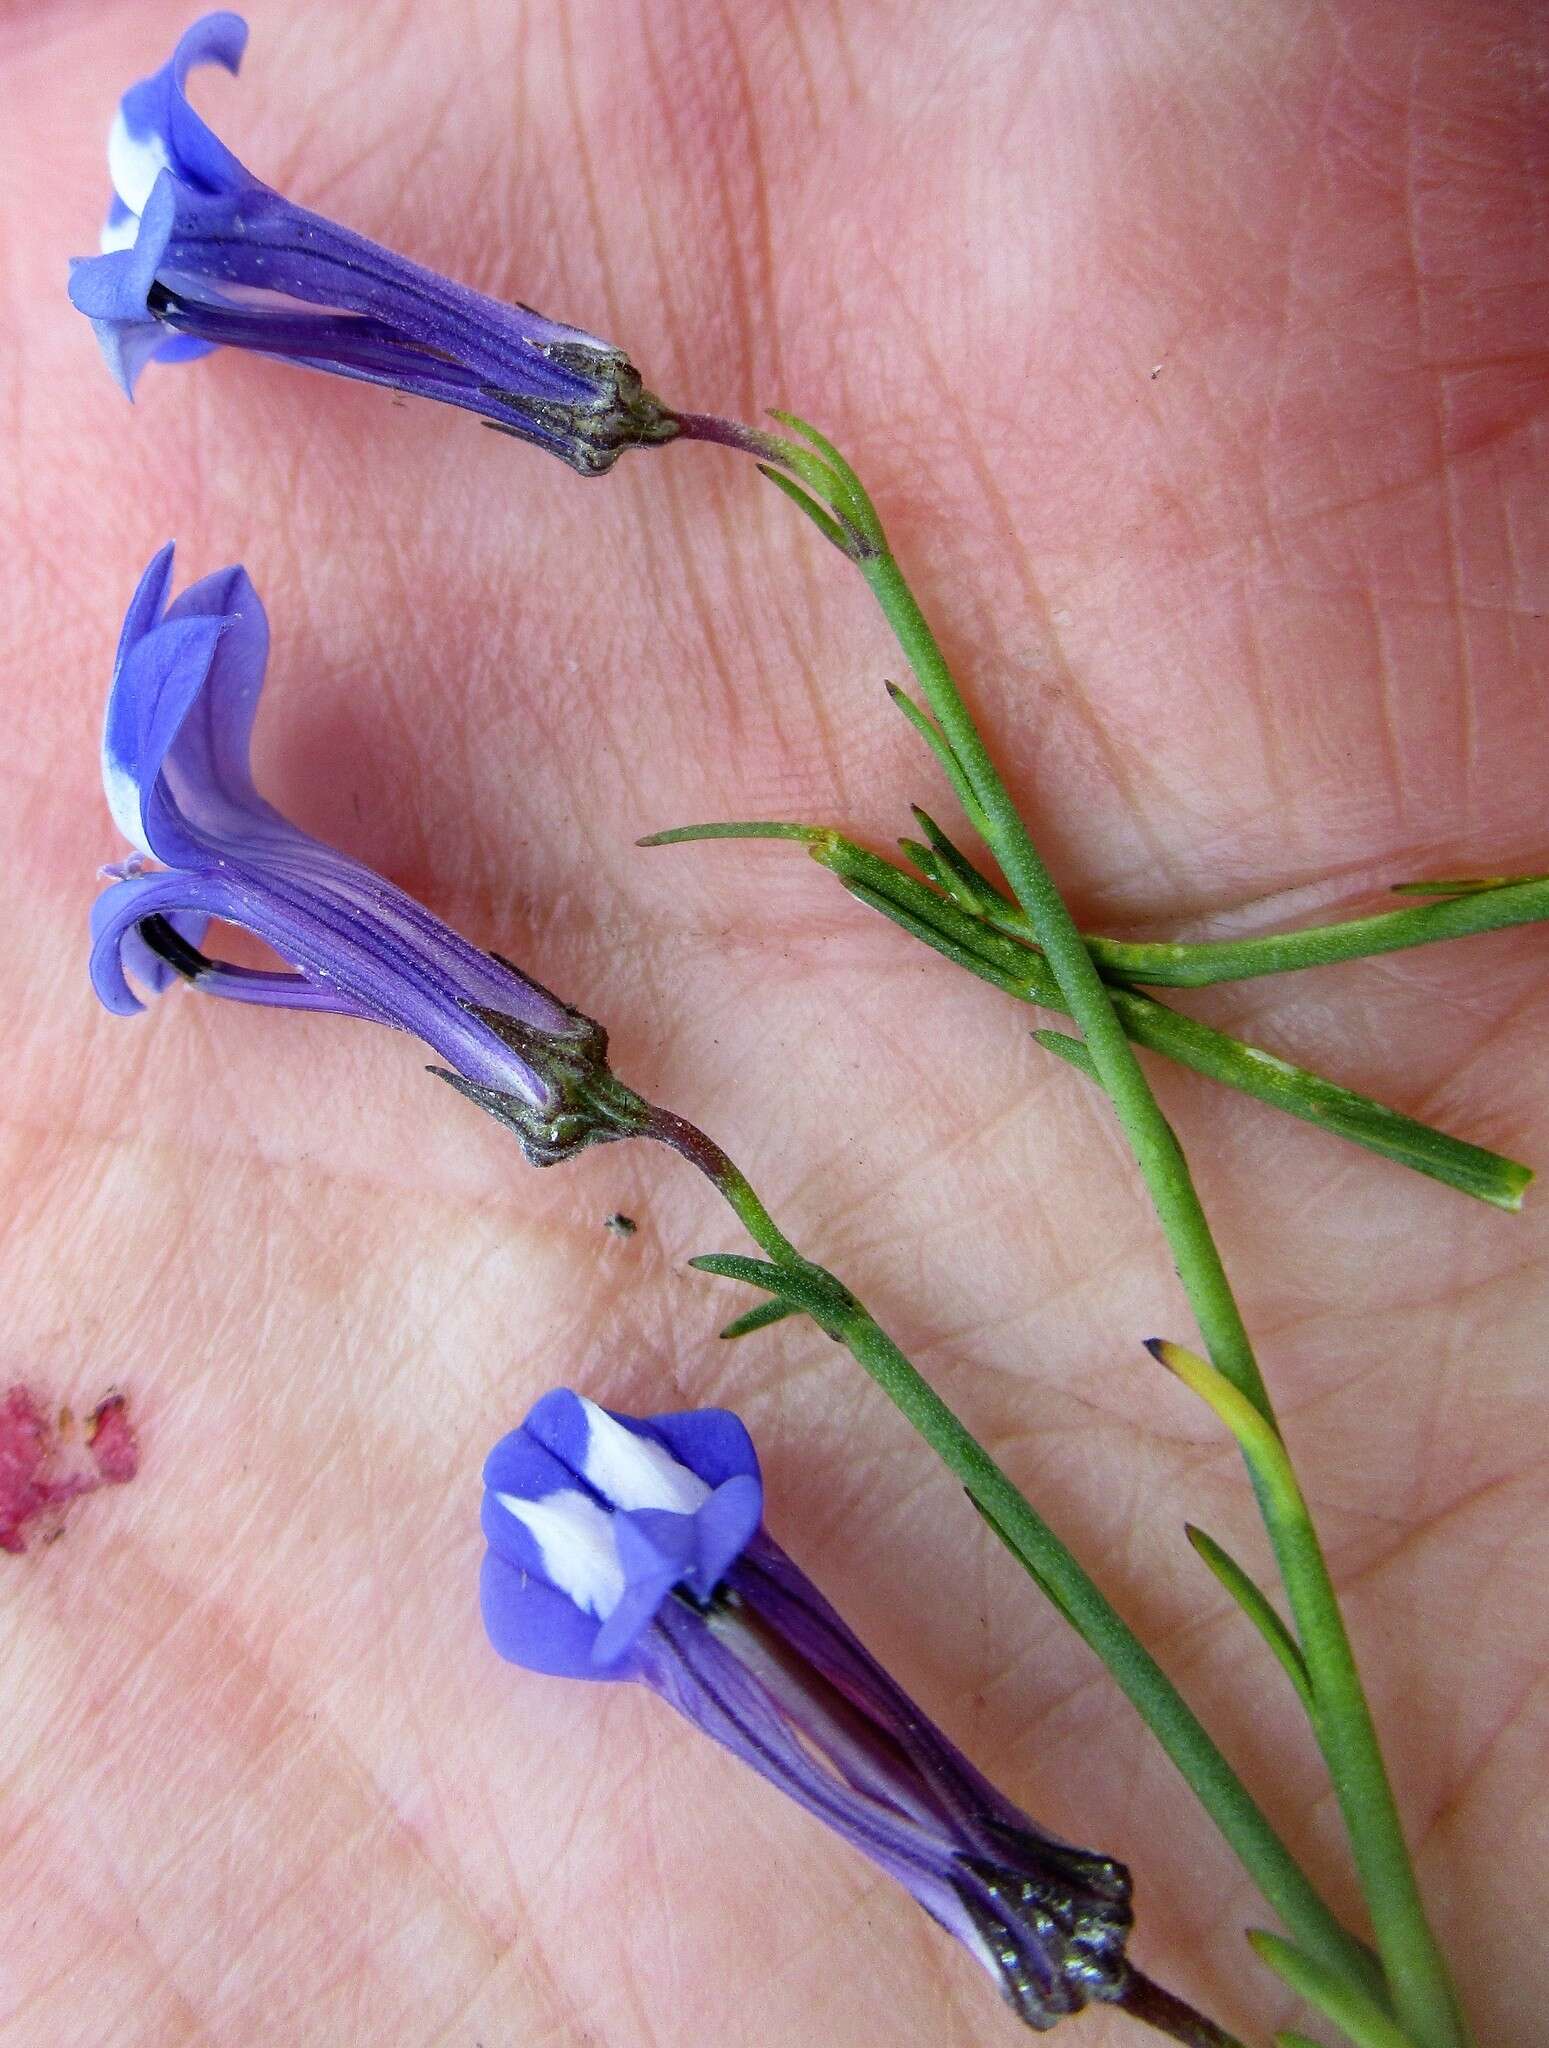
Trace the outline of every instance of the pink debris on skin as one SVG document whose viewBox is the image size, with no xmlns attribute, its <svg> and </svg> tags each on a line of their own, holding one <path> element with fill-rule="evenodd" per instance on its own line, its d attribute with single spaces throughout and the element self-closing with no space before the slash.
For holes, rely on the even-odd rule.
<svg viewBox="0 0 1549 2048">
<path fill-rule="evenodd" d="M 125 1396 L 114 1393 L 99 1404 L 90 1418 L 87 1443 L 102 1484 L 122 1484 L 136 1476 L 139 1462 L 139 1445 L 128 1418 Z"/>
<path fill-rule="evenodd" d="M 139 1449 L 122 1394 L 109 1395 L 91 1414 L 84 1451 L 68 1445 L 69 1415 L 52 1424 L 30 1390 L 15 1384 L 0 1400 L 0 1550 L 21 1554 L 28 1548 L 29 1527 L 47 1537 L 59 1534 L 67 1505 L 106 1484 L 123 1484 L 138 1471 Z"/>
</svg>

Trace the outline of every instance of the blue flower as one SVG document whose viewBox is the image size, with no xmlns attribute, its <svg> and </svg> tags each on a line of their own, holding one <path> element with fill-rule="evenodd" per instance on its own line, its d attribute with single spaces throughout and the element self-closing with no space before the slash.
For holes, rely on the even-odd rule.
<svg viewBox="0 0 1549 2048">
<path fill-rule="evenodd" d="M 500 1655 L 544 1674 L 641 1681 L 893 1877 L 986 1967 L 1019 2017 L 1039 2029 L 1093 2001 L 1131 2002 L 1148 1982 L 1125 1959 L 1131 1917 L 1129 1873 L 1115 1860 L 1070 1847 L 1045 1834 L 980 1774 L 888 1675 L 761 1525 L 762 1487 L 757 1452 L 739 1419 L 716 1409 L 630 1419 L 561 1389 L 546 1395 L 491 1453 L 484 1469 L 482 1607 L 486 1631 Z"/>
<path fill-rule="evenodd" d="M 432 1069 L 513 1128 L 534 1163 L 548 1163 L 598 1139 L 629 1134 L 638 1102 L 608 1072 L 604 1031 L 501 959 L 475 948 L 381 876 L 297 829 L 256 792 L 249 769 L 249 741 L 266 669 L 268 630 L 264 609 L 244 570 L 235 566 L 202 579 L 168 605 L 174 548 L 169 543 L 149 565 L 131 601 L 119 643 L 104 726 L 103 775 L 109 809 L 135 854 L 107 872 L 113 883 L 93 905 L 90 972 L 98 997 L 115 1013 L 141 1010 L 125 971 L 155 994 L 177 976 L 226 999 L 368 1019 L 408 1031 L 431 1046 L 452 1070 Z M 290 963 L 288 972 L 224 964 L 201 951 L 210 918 L 246 928 Z"/>
<path fill-rule="evenodd" d="M 247 171 L 189 105 L 184 89 L 190 69 L 207 61 L 237 71 L 248 35 L 241 16 L 224 12 L 204 16 L 183 35 L 167 65 L 126 92 L 112 126 L 108 159 L 114 194 L 102 236 L 102 254 L 72 266 L 71 301 L 91 319 L 108 362 L 128 396 L 146 362 L 183 360 L 229 344 L 471 410 L 491 425 L 548 449 L 585 475 L 606 471 L 624 447 L 672 439 L 677 422 L 647 390 L 626 355 L 595 337 L 458 285 L 286 200 Z"/>
</svg>

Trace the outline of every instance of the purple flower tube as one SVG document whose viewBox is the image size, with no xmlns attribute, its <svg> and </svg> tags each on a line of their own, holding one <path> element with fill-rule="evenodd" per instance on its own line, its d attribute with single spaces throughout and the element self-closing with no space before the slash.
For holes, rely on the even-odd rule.
<svg viewBox="0 0 1549 2048">
<path fill-rule="evenodd" d="M 242 17 L 223 11 L 204 16 L 185 32 L 167 65 L 126 92 L 112 126 L 108 155 L 114 195 L 102 234 L 102 254 L 73 265 L 69 289 L 72 302 L 91 319 L 109 365 L 129 396 L 146 362 L 187 360 L 220 345 L 233 346 L 471 410 L 494 427 L 548 449 L 584 475 L 604 473 L 625 447 L 666 441 L 677 433 L 676 419 L 647 391 L 627 355 L 596 337 L 450 281 L 287 199 L 251 175 L 192 108 L 184 92 L 188 73 L 201 62 L 238 70 L 248 32 Z"/>
</svg>

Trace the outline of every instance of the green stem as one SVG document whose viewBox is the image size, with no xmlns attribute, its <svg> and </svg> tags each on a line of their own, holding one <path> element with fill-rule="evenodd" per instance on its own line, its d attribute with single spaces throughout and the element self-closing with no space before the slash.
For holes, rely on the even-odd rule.
<svg viewBox="0 0 1549 2048">
<path fill-rule="evenodd" d="M 863 574 L 900 643 L 973 798 L 975 819 L 1025 914 L 1083 1037 L 1085 1054 L 1108 1094 L 1138 1161 L 1216 1371 L 1270 1434 L 1279 1439 L 1272 1407 L 1182 1151 L 1151 1091 L 1107 987 L 981 738 L 919 606 L 890 552 L 874 507 L 852 468 L 825 437 L 791 415 L 775 414 L 809 445 L 759 449 L 762 459 L 792 470 L 833 512 L 823 529 Z M 1402 1833 L 1397 1828 L 1380 1751 L 1352 1659 L 1347 1700 L 1319 1711 L 1314 1724 L 1333 1774 L 1346 1769 L 1346 1822 L 1362 1873 L 1386 1871 L 1390 1880 L 1367 1895 L 1393 2005 L 1418 2048 L 1465 2048 L 1466 2036 L 1443 1959 L 1425 1921 Z M 1284 1581 L 1299 1575 L 1310 1586 L 1303 1560 L 1285 1554 L 1284 1533 L 1250 1467 Z M 1344 1632 L 1326 1567 L 1309 1624 Z M 1341 1713 L 1344 1724 L 1331 1737 L 1328 1719 Z M 1305 1533 L 1322 1563 L 1310 1522 Z"/>
<path fill-rule="evenodd" d="M 993 763 L 912 593 L 886 548 L 857 562 L 887 618 L 990 826 L 990 845 L 1047 958 L 1139 1163 L 1216 1370 L 1278 1438 L 1272 1406 L 1182 1151 L 1150 1089 L 1099 970 Z M 1462 2048 L 1466 2039 L 1444 1960 L 1426 1922 L 1373 1725 L 1352 1657 L 1338 1697 L 1322 1703 L 1315 1725 L 1332 1773 L 1343 1782 L 1345 1820 L 1363 1879 L 1372 1877 L 1367 1900 L 1396 2014 L 1424 2048 Z M 1265 1512 L 1283 1581 L 1298 1580 L 1311 1603 L 1298 1616 L 1310 1662 L 1308 1634 L 1348 1644 L 1338 1606 L 1310 1521 L 1293 1545 Z M 1309 1572 L 1305 1544 L 1319 1560 L 1320 1575 Z M 1262 1508 L 1267 1508 L 1261 1483 L 1254 1477 Z"/>
<path fill-rule="evenodd" d="M 1155 1100 L 1094 960 L 991 759 L 915 599 L 891 555 L 884 553 L 859 564 L 960 763 L 991 828 L 990 845 L 1025 912 L 1134 1151 L 1166 1233 L 1190 1303 L 1214 1363 L 1264 1414 L 1273 1414 L 1256 1361 L 1181 1148 Z"/>
<path fill-rule="evenodd" d="M 651 1110 L 639 1130 L 676 1150 L 708 1178 L 774 1265 L 797 1275 L 806 1312 L 849 1351 L 959 1480 L 1001 1539 L 1106 1665 L 1301 1947 L 1338 1976 L 1359 1982 L 1370 1996 L 1383 1997 L 1381 1975 L 1370 1952 L 1338 1923 L 1181 1694 L 1069 1550 L 985 1449 L 858 1300 L 825 1270 L 804 1258 L 776 1224 L 743 1173 L 712 1139 L 673 1112 Z"/>
<path fill-rule="evenodd" d="M 1211 1406 L 1237 1439 L 1258 1487 L 1296 1625 L 1314 1701 L 1313 1718 L 1347 1826 L 1367 1898 L 1384 1916 L 1377 1929 L 1398 2016 L 1419 2034 L 1421 2014 L 1406 2012 L 1402 1987 L 1424 1983 L 1433 1948 L 1393 1794 L 1383 1765 L 1378 1740 L 1328 1568 L 1288 1452 L 1277 1430 L 1208 1364 L 1180 1346 L 1154 1341 L 1147 1348 Z M 1453 2027 L 1462 2028 L 1453 2001 Z"/>
</svg>

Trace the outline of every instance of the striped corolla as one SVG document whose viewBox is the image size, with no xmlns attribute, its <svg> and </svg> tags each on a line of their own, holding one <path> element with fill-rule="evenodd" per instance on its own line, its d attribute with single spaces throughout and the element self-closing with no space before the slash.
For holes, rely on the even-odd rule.
<svg viewBox="0 0 1549 2048">
<path fill-rule="evenodd" d="M 642 1105 L 610 1074 L 603 1029 L 496 955 L 481 951 L 376 872 L 298 829 L 257 793 L 249 768 L 250 737 L 266 670 L 269 633 L 264 609 L 244 569 L 235 566 L 206 577 L 168 604 L 174 552 L 170 543 L 150 563 L 131 601 L 119 642 L 103 733 L 103 779 L 110 812 L 134 850 L 93 905 L 90 973 L 97 994 L 110 1010 L 127 1015 L 142 1009 L 125 972 L 154 994 L 180 976 L 210 995 L 287 1009 L 329 1012 L 395 1026 L 425 1041 L 447 1064 L 432 1070 L 513 1128 L 533 1163 L 548 1164 L 592 1142 L 633 1132 Z M 287 963 L 277 970 L 223 962 L 202 951 L 210 919 L 247 929 Z"/>
<path fill-rule="evenodd" d="M 484 1468 L 481 1604 L 486 1631 L 500 1655 L 543 1674 L 641 1682 L 893 1877 L 985 1966 L 1019 2017 L 1040 2029 L 1096 2000 L 1124 2002 L 1135 1973 L 1124 1952 L 1131 1921 L 1129 1873 L 1113 1858 L 1070 1847 L 1037 1827 L 969 1762 L 866 1650 L 829 1603 L 762 1526 L 763 1491 L 758 1456 L 740 1419 L 715 1409 L 629 1418 L 567 1390 L 552 1391 L 493 1449 Z"/>
<path fill-rule="evenodd" d="M 250 173 L 191 107 L 184 88 L 191 68 L 211 62 L 236 72 L 246 43 L 247 24 L 233 12 L 207 14 L 185 32 L 167 65 L 126 92 L 112 125 L 108 153 L 113 192 L 99 255 L 72 265 L 70 299 L 91 319 L 108 362 L 128 396 L 146 362 L 184 360 L 225 344 L 471 410 L 496 428 L 545 447 L 584 475 L 607 471 L 624 448 L 669 440 L 678 428 L 623 352 L 594 336 L 460 285 L 286 199 Z"/>
</svg>

